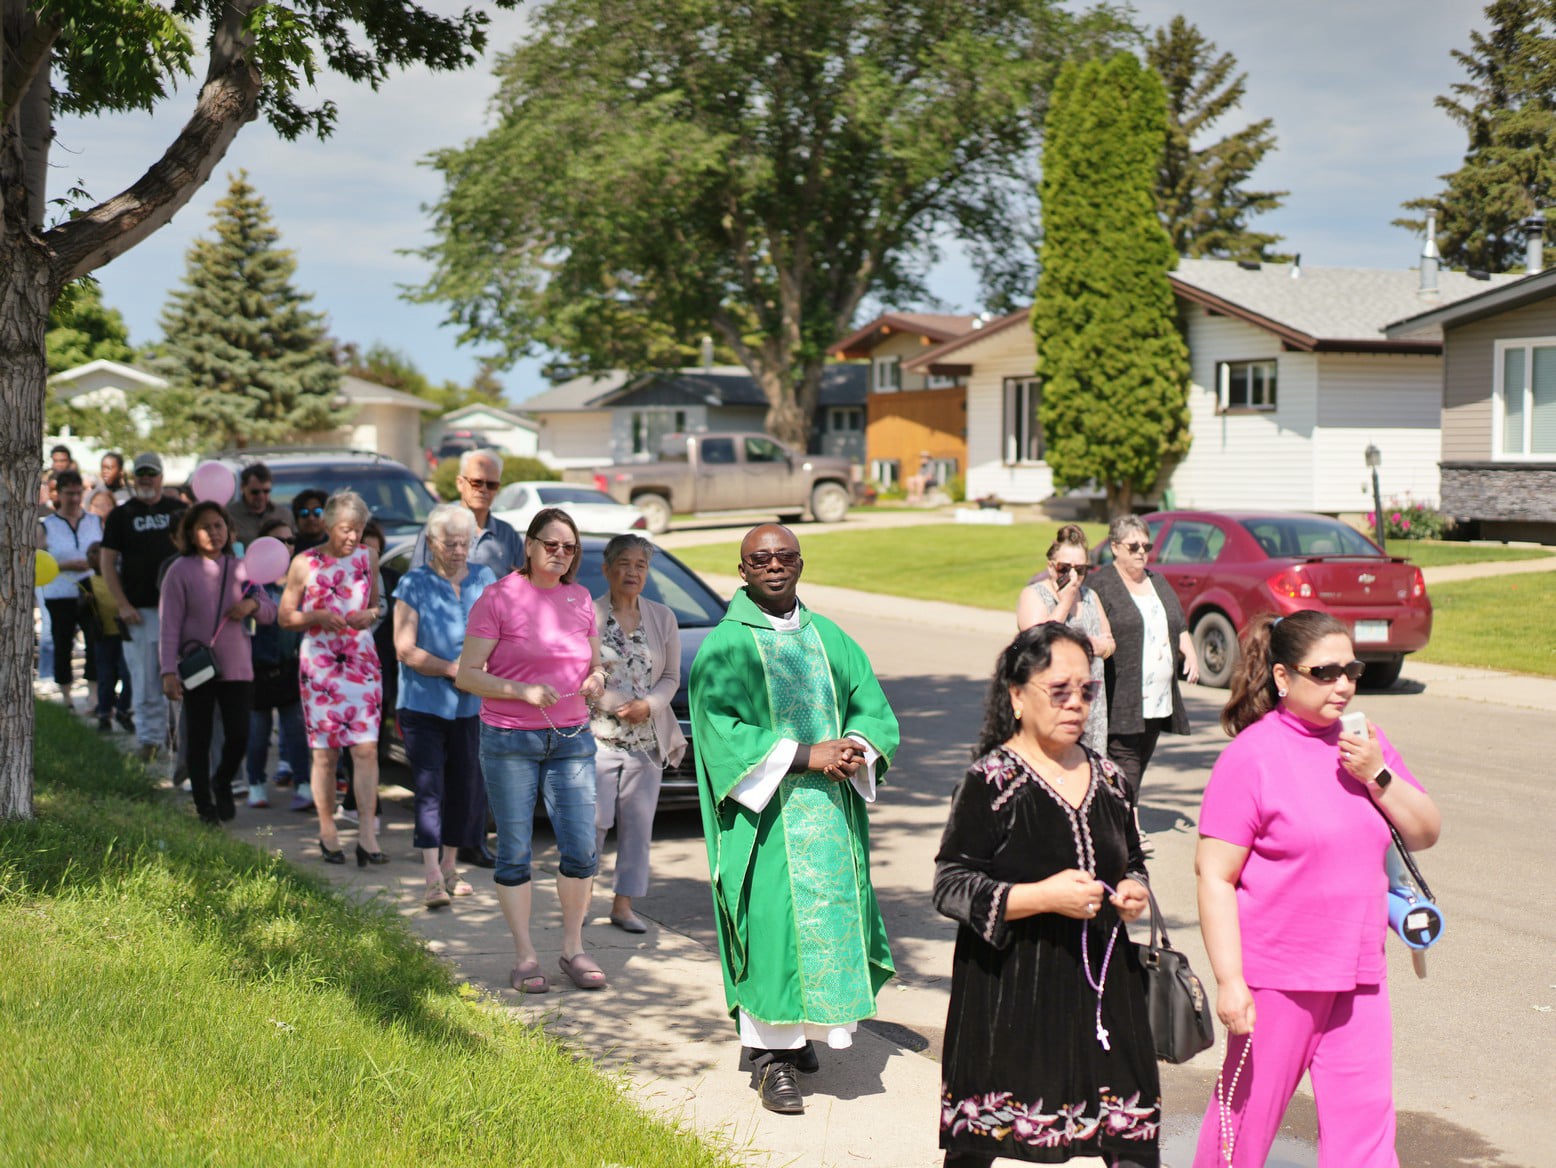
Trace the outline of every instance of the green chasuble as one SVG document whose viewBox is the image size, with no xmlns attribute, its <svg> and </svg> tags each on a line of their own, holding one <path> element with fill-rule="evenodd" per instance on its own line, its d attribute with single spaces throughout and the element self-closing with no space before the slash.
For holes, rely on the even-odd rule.
<svg viewBox="0 0 1556 1168">
<path fill-rule="evenodd" d="M 876 781 L 884 775 L 899 743 L 898 725 L 863 650 L 832 622 L 800 606 L 798 630 L 776 631 L 765 613 L 741 589 L 695 658 L 688 685 L 700 798 L 728 1008 L 770 1024 L 844 1025 L 876 1014 L 875 996 L 895 971 L 869 874 L 867 805 L 849 781 L 836 782 L 817 772 L 786 775 L 760 814 L 731 799 L 733 789 L 758 768 L 781 738 L 805 744 L 848 736 L 860 737 L 877 751 Z"/>
</svg>

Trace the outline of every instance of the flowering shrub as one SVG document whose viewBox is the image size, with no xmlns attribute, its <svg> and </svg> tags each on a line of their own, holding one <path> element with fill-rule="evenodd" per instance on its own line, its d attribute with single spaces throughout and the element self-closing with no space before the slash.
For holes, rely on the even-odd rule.
<svg viewBox="0 0 1556 1168">
<path fill-rule="evenodd" d="M 1403 498 L 1393 497 L 1386 502 L 1383 513 L 1385 538 L 1390 539 L 1414 539 L 1441 538 L 1451 524 L 1451 520 L 1426 502 L 1414 500 L 1407 493 Z M 1375 512 L 1367 512 L 1366 521 L 1370 531 L 1376 531 Z"/>
</svg>

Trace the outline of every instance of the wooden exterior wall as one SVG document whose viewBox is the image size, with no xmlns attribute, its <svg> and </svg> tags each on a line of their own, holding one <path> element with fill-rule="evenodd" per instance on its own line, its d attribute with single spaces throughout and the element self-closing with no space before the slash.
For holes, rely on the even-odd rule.
<svg viewBox="0 0 1556 1168">
<path fill-rule="evenodd" d="M 927 451 L 936 459 L 956 461 L 958 473 L 965 473 L 967 452 L 967 397 L 965 387 L 932 390 L 922 389 L 891 393 L 870 393 L 867 398 L 867 457 L 872 463 L 878 460 L 898 460 L 903 477 L 916 473 L 921 452 Z"/>
</svg>

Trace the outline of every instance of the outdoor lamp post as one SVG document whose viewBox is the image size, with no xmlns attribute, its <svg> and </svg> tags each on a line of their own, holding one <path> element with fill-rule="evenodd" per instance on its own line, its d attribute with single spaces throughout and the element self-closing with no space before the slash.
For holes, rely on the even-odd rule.
<svg viewBox="0 0 1556 1168">
<path fill-rule="evenodd" d="M 1369 443 L 1364 453 L 1366 465 L 1371 469 L 1376 541 L 1381 549 L 1386 550 L 1385 533 L 1385 524 L 1381 498 L 1379 479 L 1379 468 L 1381 464 L 1381 451 L 1373 444 Z"/>
</svg>

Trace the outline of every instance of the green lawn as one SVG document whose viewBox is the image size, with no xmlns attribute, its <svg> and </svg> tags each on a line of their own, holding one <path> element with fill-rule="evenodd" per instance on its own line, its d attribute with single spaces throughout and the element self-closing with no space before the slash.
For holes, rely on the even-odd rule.
<svg viewBox="0 0 1556 1168">
<path fill-rule="evenodd" d="M 148 774 L 55 706 L 38 704 L 37 818 L 0 824 L 0 1079 L 0 1159 L 13 1164 L 218 1165 L 717 1165 L 729 1162 L 696 1138 L 636 1109 L 613 1082 L 537 1031 L 515 1023 L 455 979 L 387 909 L 357 906 L 282 861 L 201 825 L 158 795 Z"/>
<path fill-rule="evenodd" d="M 1556 570 L 1432 585 L 1428 591 L 1434 606 L 1434 623 L 1431 644 L 1415 656 L 1424 661 L 1556 676 Z"/>
<path fill-rule="evenodd" d="M 1044 555 L 1059 525 L 1053 522 L 996 527 L 931 524 L 925 526 L 813 534 L 799 528 L 805 557 L 805 577 L 809 582 L 920 599 L 938 600 L 994 609 L 1014 609 L 1018 592 L 1031 576 L 1045 567 Z M 1436 541 L 1397 541 L 1389 549 L 1423 567 L 1453 564 L 1537 558 L 1550 553 L 1535 549 L 1482 546 Z M 677 550 L 676 555 L 698 570 L 733 576 L 739 553 L 739 541 Z M 1083 525 L 1093 543 L 1104 538 L 1106 529 L 1102 524 Z"/>
</svg>

